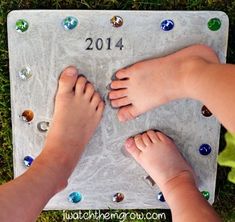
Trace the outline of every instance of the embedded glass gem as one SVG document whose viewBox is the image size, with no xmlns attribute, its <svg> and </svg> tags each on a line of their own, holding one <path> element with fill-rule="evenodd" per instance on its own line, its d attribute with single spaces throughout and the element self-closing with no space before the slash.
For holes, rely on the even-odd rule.
<svg viewBox="0 0 235 222">
<path fill-rule="evenodd" d="M 216 31 L 220 29 L 221 25 L 221 20 L 218 18 L 211 18 L 208 22 L 208 28 L 212 31 Z"/>
<path fill-rule="evenodd" d="M 31 165 L 34 160 L 34 158 L 30 156 L 25 156 L 23 162 L 24 160 L 24 165 L 27 167 L 31 166 Z"/>
<path fill-rule="evenodd" d="M 123 201 L 124 197 L 125 196 L 121 193 L 116 193 L 113 197 L 113 202 L 119 202 Z"/>
<path fill-rule="evenodd" d="M 113 25 L 113 27 L 121 27 L 123 25 L 123 21 L 122 17 L 118 16 L 113 16 L 110 21 Z"/>
<path fill-rule="evenodd" d="M 78 24 L 78 19 L 74 17 L 70 16 L 66 17 L 63 21 L 63 26 L 65 29 L 66 30 L 71 30 L 75 28 L 76 28 L 76 27 Z"/>
<path fill-rule="evenodd" d="M 41 123 L 40 121 L 37 125 L 37 127 L 40 132 L 44 132 L 48 131 L 49 127 L 49 122 L 43 121 Z"/>
<path fill-rule="evenodd" d="M 29 67 L 25 67 L 27 68 L 23 68 L 20 72 L 19 70 L 18 74 L 20 78 L 20 79 L 24 80 L 28 80 L 32 75 L 32 72 L 30 68 Z"/>
<path fill-rule="evenodd" d="M 165 199 L 162 192 L 159 192 L 157 196 L 158 200 L 162 202 L 165 202 Z"/>
<path fill-rule="evenodd" d="M 209 200 L 210 196 L 210 193 L 207 191 L 203 191 L 201 192 L 205 199 L 208 200 Z"/>
<path fill-rule="evenodd" d="M 211 153 L 211 149 L 212 150 L 210 145 L 206 144 L 202 144 L 199 149 L 200 154 L 203 155 L 207 155 Z"/>
<path fill-rule="evenodd" d="M 174 27 L 174 22 L 172 20 L 168 19 L 161 22 L 161 29 L 165 31 L 169 31 L 173 29 Z"/>
<path fill-rule="evenodd" d="M 210 117 L 212 114 L 208 108 L 204 105 L 201 110 L 202 115 L 206 117 Z"/>
<path fill-rule="evenodd" d="M 73 192 L 68 196 L 68 200 L 73 203 L 77 203 L 81 201 L 82 199 L 82 195 L 78 192 Z"/>
<path fill-rule="evenodd" d="M 26 110 L 22 113 L 21 117 L 22 115 L 22 119 L 26 122 L 29 122 L 33 120 L 34 116 L 34 113 L 30 110 Z"/>
<path fill-rule="evenodd" d="M 17 19 L 16 26 L 16 30 L 19 32 L 23 32 L 27 31 L 27 30 L 29 26 L 28 22 L 27 21 L 23 19 L 19 19 L 18 21 Z"/>
</svg>

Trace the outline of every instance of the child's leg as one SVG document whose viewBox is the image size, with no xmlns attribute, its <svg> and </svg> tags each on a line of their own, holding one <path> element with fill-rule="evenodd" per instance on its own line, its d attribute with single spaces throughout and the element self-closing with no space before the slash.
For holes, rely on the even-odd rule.
<svg viewBox="0 0 235 222">
<path fill-rule="evenodd" d="M 104 104 L 101 100 L 99 94 L 95 92 L 93 87 L 84 77 L 78 76 L 77 70 L 73 67 L 65 69 L 60 78 L 58 91 L 56 97 L 55 108 L 52 125 L 49 132 L 43 151 L 24 174 L 16 179 L 0 187 L 0 206 L 1 212 L 0 217 L 0 221 L 5 222 L 9 221 L 13 222 L 17 221 L 28 222 L 35 221 L 37 217 L 51 197 L 66 186 L 67 180 L 78 161 L 85 147 L 95 130 L 100 121 L 104 108 Z"/>
<path fill-rule="evenodd" d="M 172 140 L 160 132 L 149 131 L 141 135 L 136 136 L 127 140 L 125 145 L 127 150 L 155 181 L 159 186 L 164 195 L 165 198 L 171 209 L 174 222 L 182 222 L 186 221 L 195 222 L 209 222 L 207 221 L 219 222 L 220 220 L 218 216 L 202 195 L 198 190 L 195 183 L 193 173 L 191 167 L 186 162 L 179 152 Z"/>
<path fill-rule="evenodd" d="M 223 64 L 218 64 L 218 59 L 215 53 L 208 47 L 201 45 L 196 45 L 184 49 L 166 57 L 149 60 L 137 63 L 130 67 L 121 70 L 116 73 L 117 80 L 113 81 L 111 85 L 112 90 L 109 95 L 111 103 L 114 107 L 119 107 L 118 117 L 120 121 L 125 121 L 133 118 L 155 107 L 175 99 L 184 98 L 190 98 L 197 99 L 206 105 L 228 130 L 235 133 L 235 105 L 234 101 L 235 95 L 234 85 L 235 79 L 235 65 Z"/>
<path fill-rule="evenodd" d="M 201 57 L 209 62 L 217 63 L 218 61 L 217 57 L 210 48 L 201 45 L 197 45 L 186 48 L 168 56 L 139 62 L 127 68 L 119 70 L 116 74 L 117 80 L 111 82 L 111 88 L 112 90 L 109 95 L 113 107 L 120 107 L 118 114 L 119 121 L 125 121 L 133 118 L 147 111 L 174 99 L 187 97 L 186 90 L 187 86 L 185 82 L 185 75 L 192 75 L 192 73 L 188 73 L 188 66 L 186 71 L 186 65 L 192 60 L 190 58 Z"/>
</svg>

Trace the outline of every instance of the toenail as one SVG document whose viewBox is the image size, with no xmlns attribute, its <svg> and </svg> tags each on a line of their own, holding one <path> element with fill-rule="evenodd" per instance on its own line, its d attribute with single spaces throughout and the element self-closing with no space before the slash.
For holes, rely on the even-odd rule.
<svg viewBox="0 0 235 222">
<path fill-rule="evenodd" d="M 74 67 L 69 67 L 65 69 L 65 74 L 68 76 L 77 76 L 78 74 L 78 70 Z"/>
<path fill-rule="evenodd" d="M 130 148 L 133 144 L 133 138 L 129 138 L 126 142 L 125 146 L 127 147 L 125 148 Z"/>
</svg>

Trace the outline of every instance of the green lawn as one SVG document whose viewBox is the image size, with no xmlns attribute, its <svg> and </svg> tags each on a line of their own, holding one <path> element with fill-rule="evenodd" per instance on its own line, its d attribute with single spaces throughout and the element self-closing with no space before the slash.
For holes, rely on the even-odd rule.
<svg viewBox="0 0 235 222">
<path fill-rule="evenodd" d="M 7 15 L 9 11 L 19 9 L 108 9 L 131 10 L 222 10 L 228 14 L 230 21 L 229 44 L 227 61 L 230 63 L 235 63 L 235 0 L 231 1 L 227 0 L 223 1 L 219 0 L 210 0 L 206 1 L 198 0 L 167 1 L 159 0 L 109 0 L 98 0 L 94 1 L 88 0 L 83 0 L 79 1 L 73 0 L 0 0 L 0 147 L 0 184 L 7 182 L 13 178 L 12 154 L 11 133 L 11 124 L 10 95 L 8 63 L 7 38 L 6 21 Z M 235 222 L 235 185 L 227 181 L 226 177 L 229 169 L 219 167 L 218 170 L 216 197 L 214 207 L 225 222 Z M 63 221 L 62 211 L 42 212 L 38 220 L 39 221 Z M 221 135 L 221 142 L 220 149 L 224 149 L 225 144 L 223 137 L 225 131 L 223 128 Z M 167 220 L 163 221 L 171 221 L 170 211 L 166 210 L 161 212 L 167 213 Z M 139 210 L 136 212 L 148 212 Z M 142 220 L 131 220 L 134 221 L 144 221 Z M 156 210 L 152 210 L 152 212 L 156 212 Z"/>
</svg>

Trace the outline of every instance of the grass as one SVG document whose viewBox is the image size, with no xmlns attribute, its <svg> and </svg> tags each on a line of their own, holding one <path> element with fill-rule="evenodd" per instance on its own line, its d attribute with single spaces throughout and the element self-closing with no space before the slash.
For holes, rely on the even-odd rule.
<svg viewBox="0 0 235 222">
<path fill-rule="evenodd" d="M 1 0 L 0 5 L 0 184 L 7 182 L 13 178 L 12 153 L 11 134 L 11 121 L 10 98 L 10 87 L 8 65 L 7 36 L 6 23 L 7 13 L 12 10 L 21 9 L 107 9 L 130 10 L 221 10 L 227 13 L 230 19 L 229 42 L 227 62 L 231 63 L 235 63 L 235 1 L 225 0 L 226 1 L 218 0 L 180 0 L 171 1 L 167 0 L 115 0 L 98 0 L 94 1 L 88 0 Z M 235 221 L 235 185 L 226 180 L 227 174 L 229 169 L 220 167 L 218 169 L 216 196 L 214 207 L 225 222 L 230 222 Z M 49 211 L 47 212 L 42 212 L 38 219 L 39 222 L 60 221 L 64 219 L 61 211 Z M 223 137 L 225 130 L 222 128 L 220 149 L 226 146 Z M 171 217 L 169 209 L 164 211 L 167 215 L 167 220 L 163 220 L 171 222 Z M 137 212 L 148 212 L 145 210 L 137 210 Z M 144 221 L 142 220 L 131 220 L 134 221 Z M 135 212 L 133 211 L 124 211 L 127 212 Z M 156 212 L 156 210 L 152 210 L 152 212 Z M 119 220 L 111 220 L 115 222 Z"/>
</svg>

